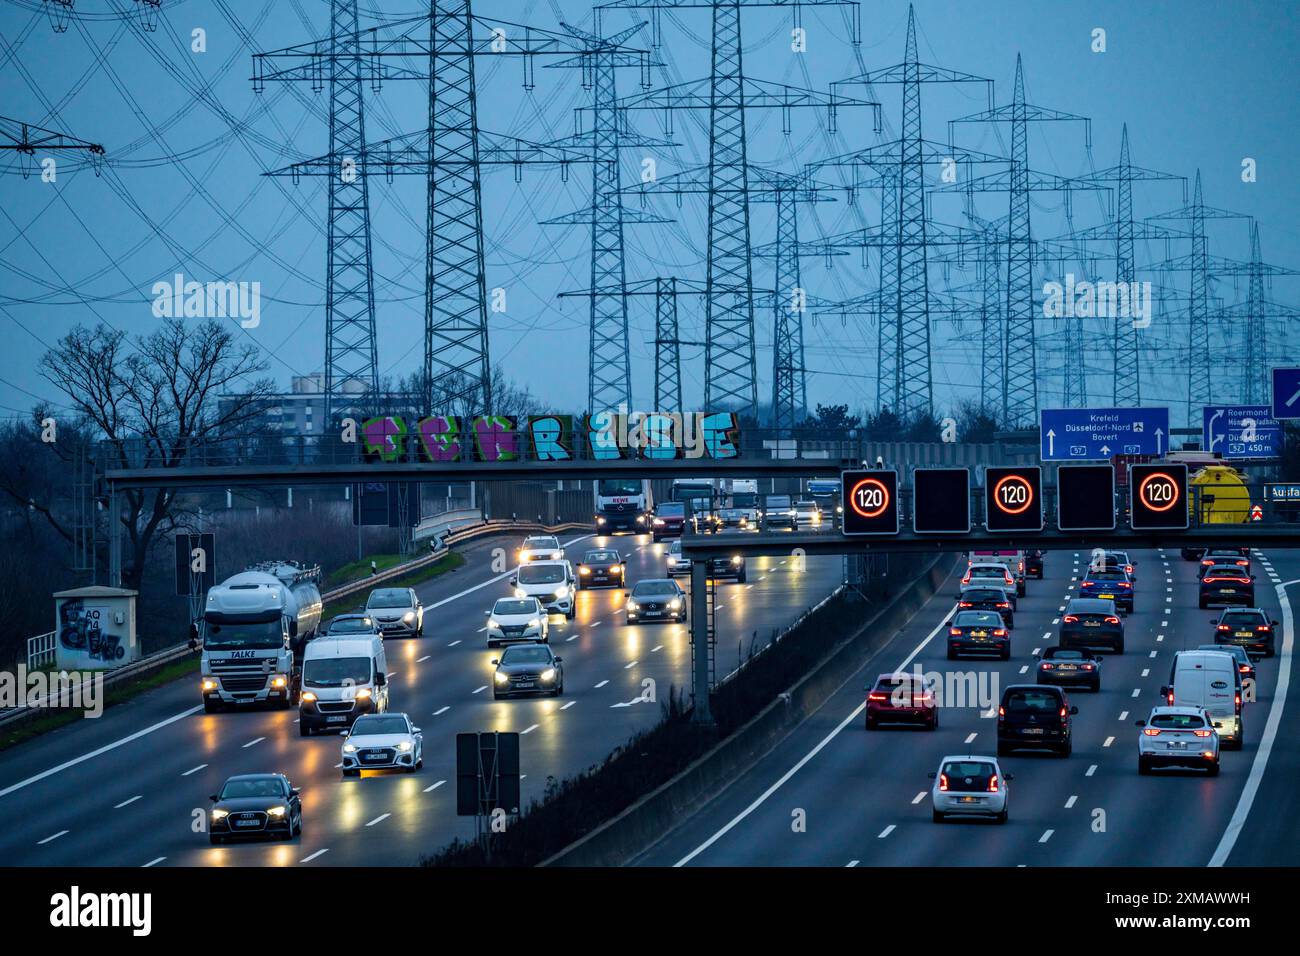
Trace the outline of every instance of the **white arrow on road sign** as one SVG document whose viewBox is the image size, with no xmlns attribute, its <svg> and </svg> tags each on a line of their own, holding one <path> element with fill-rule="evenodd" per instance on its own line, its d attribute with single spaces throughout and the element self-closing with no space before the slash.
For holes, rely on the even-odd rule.
<svg viewBox="0 0 1300 956">
<path fill-rule="evenodd" d="M 1299 389 L 1289 398 L 1288 398 L 1284 404 L 1288 407 L 1293 406 L 1300 398 L 1300 389 Z"/>
<path fill-rule="evenodd" d="M 1213 414 L 1210 419 L 1208 431 L 1209 435 L 1209 447 L 1207 450 L 1212 451 L 1216 445 L 1225 437 L 1222 434 L 1216 435 L 1214 431 L 1214 422 L 1225 414 L 1222 409 Z"/>
<path fill-rule="evenodd" d="M 1049 447 L 1049 456 L 1054 454 L 1054 442 L 1055 434 L 1054 430 L 1049 429 L 1046 434 L 1047 434 Z"/>
<path fill-rule="evenodd" d="M 1155 431 L 1157 447 L 1157 455 L 1163 454 L 1162 449 L 1162 442 L 1163 430 L 1158 427 Z"/>
</svg>

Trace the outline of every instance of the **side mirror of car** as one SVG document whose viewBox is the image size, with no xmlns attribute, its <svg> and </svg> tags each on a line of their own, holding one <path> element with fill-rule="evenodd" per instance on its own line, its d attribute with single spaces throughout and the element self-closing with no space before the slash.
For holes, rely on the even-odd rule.
<svg viewBox="0 0 1300 956">
<path fill-rule="evenodd" d="M 1272 620 L 1271 623 L 1272 626 L 1277 626 L 1279 625 L 1279 621 L 1275 620 Z"/>
<path fill-rule="evenodd" d="M 212 802 L 217 802 L 219 798 L 216 794 L 209 795 L 209 800 Z"/>
<path fill-rule="evenodd" d="M 1251 581 L 1256 580 L 1256 575 L 1252 573 L 1250 576 Z"/>
<path fill-rule="evenodd" d="M 1158 692 L 1163 696 L 1167 696 L 1169 692 L 1168 686 L 1162 686 Z"/>
<path fill-rule="evenodd" d="M 491 664 L 494 665 L 498 665 L 499 663 L 499 659 L 491 659 Z"/>
<path fill-rule="evenodd" d="M 1212 726 L 1216 729 L 1222 729 L 1223 725 L 1221 722 L 1214 722 Z"/>
<path fill-rule="evenodd" d="M 953 619 L 949 619 L 951 620 L 946 621 L 944 626 L 952 626 L 954 622 Z"/>
<path fill-rule="evenodd" d="M 417 727 L 412 727 L 412 734 L 418 734 L 422 733 L 421 728 Z"/>
<path fill-rule="evenodd" d="M 378 673 L 375 677 L 375 685 L 381 687 L 386 685 L 386 676 L 382 673 Z"/>
<path fill-rule="evenodd" d="M 1015 777 L 1013 773 L 1004 773 L 1004 779 L 1009 782 L 1014 781 Z"/>
<path fill-rule="evenodd" d="M 518 583 L 517 577 L 512 576 L 508 581 L 509 585 L 512 587 L 516 587 Z"/>
<path fill-rule="evenodd" d="M 555 663 L 561 663 L 563 662 L 563 658 L 559 656 L 558 656 L 554 658 Z"/>
<path fill-rule="evenodd" d="M 933 771 L 927 774 L 928 779 L 936 779 L 937 773 Z"/>
<path fill-rule="evenodd" d="M 296 797 L 300 796 L 301 792 L 299 788 L 291 788 L 290 793 L 290 797 Z"/>
<path fill-rule="evenodd" d="M 1077 705 L 1072 705 L 1069 710 L 1069 715 L 1076 715 L 1079 713 L 1079 709 Z"/>
</svg>

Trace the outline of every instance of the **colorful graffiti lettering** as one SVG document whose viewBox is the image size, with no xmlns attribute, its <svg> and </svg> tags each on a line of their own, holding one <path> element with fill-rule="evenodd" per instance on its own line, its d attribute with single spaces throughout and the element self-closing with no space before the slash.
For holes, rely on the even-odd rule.
<svg viewBox="0 0 1300 956">
<path fill-rule="evenodd" d="M 532 444 L 534 459 L 538 461 L 569 461 L 573 459 L 573 448 L 572 441 L 573 421 L 572 416 L 561 415 L 531 417 L 528 421 L 528 429 Z"/>
<path fill-rule="evenodd" d="M 462 444 L 460 440 L 460 427 L 457 417 L 437 415 L 423 418 L 419 422 L 417 428 L 423 460 L 435 462 L 448 462 L 460 460 L 462 455 Z"/>
<path fill-rule="evenodd" d="M 407 427 L 401 416 L 383 416 L 365 420 L 362 425 L 365 458 L 372 460 L 376 457 L 383 461 L 396 461 L 400 459 L 404 450 Z"/>
<path fill-rule="evenodd" d="M 519 446 L 516 420 L 513 416 L 477 416 L 473 422 L 475 449 L 475 460 L 483 462 L 514 461 L 519 459 Z"/>
</svg>

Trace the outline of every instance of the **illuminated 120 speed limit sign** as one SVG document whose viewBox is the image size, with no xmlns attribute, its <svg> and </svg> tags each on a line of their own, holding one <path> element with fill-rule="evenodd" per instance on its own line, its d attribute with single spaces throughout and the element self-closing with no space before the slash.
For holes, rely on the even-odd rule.
<svg viewBox="0 0 1300 956">
<path fill-rule="evenodd" d="M 1041 469 L 1038 465 L 1015 467 L 990 467 L 985 470 L 985 522 L 987 530 L 994 532 L 1021 531 L 1041 531 L 1044 525 L 1042 508 Z"/>
<path fill-rule="evenodd" d="M 1156 464 L 1130 464 L 1128 478 L 1130 493 L 1130 525 L 1135 530 L 1160 529 L 1186 529 L 1189 525 L 1189 513 L 1187 497 L 1188 474 L 1186 464 Z"/>
<path fill-rule="evenodd" d="M 841 476 L 841 487 L 843 495 L 843 534 L 848 535 L 893 535 L 899 532 L 897 493 L 898 479 L 896 470 L 861 470 L 843 472 Z"/>
</svg>

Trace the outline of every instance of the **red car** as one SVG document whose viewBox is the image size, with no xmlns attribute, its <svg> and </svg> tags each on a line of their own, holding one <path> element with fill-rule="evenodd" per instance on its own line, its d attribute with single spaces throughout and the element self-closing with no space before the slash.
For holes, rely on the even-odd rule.
<svg viewBox="0 0 1300 956">
<path fill-rule="evenodd" d="M 656 542 L 668 537 L 681 537 L 684 528 L 686 516 L 686 506 L 680 502 L 663 502 L 655 509 L 651 520 L 652 540 Z"/>
<path fill-rule="evenodd" d="M 938 726 L 938 709 L 935 694 L 915 675 L 904 673 L 888 673 L 880 675 L 874 685 L 869 685 L 866 703 L 865 724 L 867 730 L 875 730 L 881 722 L 921 723 L 927 730 L 936 730 Z"/>
</svg>

